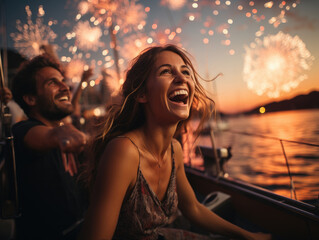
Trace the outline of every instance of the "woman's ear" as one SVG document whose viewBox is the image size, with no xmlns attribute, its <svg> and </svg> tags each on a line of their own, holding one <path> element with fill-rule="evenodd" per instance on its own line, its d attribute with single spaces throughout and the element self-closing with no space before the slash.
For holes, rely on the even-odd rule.
<svg viewBox="0 0 319 240">
<path fill-rule="evenodd" d="M 36 104 L 36 97 L 32 95 L 25 95 L 24 94 L 23 99 L 27 105 L 31 106 L 35 106 Z"/>
<path fill-rule="evenodd" d="M 148 101 L 145 93 L 140 94 L 137 98 L 137 102 L 142 103 L 146 103 Z"/>
</svg>

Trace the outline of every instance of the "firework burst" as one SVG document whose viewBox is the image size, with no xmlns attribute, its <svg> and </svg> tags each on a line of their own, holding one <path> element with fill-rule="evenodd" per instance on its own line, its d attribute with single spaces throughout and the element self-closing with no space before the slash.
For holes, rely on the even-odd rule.
<svg viewBox="0 0 319 240">
<path fill-rule="evenodd" d="M 120 55 L 127 61 L 129 61 L 135 57 L 144 49 L 148 47 L 153 43 L 153 39 L 142 34 L 137 34 L 139 35 L 132 35 L 124 40 L 124 43 L 122 47 L 121 46 Z"/>
<path fill-rule="evenodd" d="M 102 70 L 102 80 L 106 87 L 112 97 L 117 95 L 119 93 L 122 82 L 117 81 L 117 75 L 116 70 L 109 68 L 108 69 L 104 68 Z"/>
<path fill-rule="evenodd" d="M 16 25 L 18 32 L 10 34 L 14 42 L 14 47 L 18 50 L 20 54 L 27 56 L 29 59 L 37 55 L 41 54 L 41 47 L 50 43 L 54 41 L 57 36 L 52 30 L 49 26 L 55 23 L 54 21 L 50 21 L 48 26 L 43 23 L 43 17 L 45 13 L 42 6 L 39 6 L 38 11 L 38 15 L 34 24 L 31 18 L 32 14 L 29 6 L 26 6 L 25 8 L 27 15 L 27 23 L 23 24 L 20 20 L 17 20 Z"/>
<path fill-rule="evenodd" d="M 314 58 L 307 49 L 304 42 L 297 36 L 293 37 L 287 34 L 280 32 L 278 34 L 266 36 L 263 40 L 257 40 L 248 47 L 244 46 L 246 50 L 243 73 L 243 78 L 249 88 L 259 95 L 267 94 L 269 97 L 274 98 L 279 97 L 281 92 L 288 92 L 292 89 L 297 87 L 303 80 L 307 78 L 305 71 L 310 69 Z"/>
<path fill-rule="evenodd" d="M 136 0 L 121 0 L 117 1 L 113 0 L 92 0 L 87 2 L 87 9 L 94 15 L 96 24 L 103 23 L 107 27 L 113 26 L 117 25 L 119 29 L 125 33 L 134 30 L 141 30 L 144 26 L 146 24 L 145 20 L 148 15 L 145 13 L 143 5 L 136 3 Z M 83 14 L 85 12 L 81 10 Z M 78 9 L 82 9 L 82 7 Z"/>
<path fill-rule="evenodd" d="M 179 36 L 176 32 L 177 31 L 170 31 L 169 29 L 165 29 L 169 31 L 155 31 L 151 32 L 150 35 L 154 41 L 155 43 L 163 45 L 166 44 L 175 44 L 180 46 L 182 45 L 181 42 L 180 44 L 181 40 Z"/>
<path fill-rule="evenodd" d="M 75 27 L 74 31 L 76 36 L 76 43 L 75 45 L 80 49 L 85 51 L 88 50 L 97 51 L 99 47 L 103 45 L 102 41 L 101 43 L 100 40 L 101 35 L 102 37 L 102 32 L 100 28 L 98 27 L 91 27 L 88 21 L 84 21 L 86 22 L 78 22 L 78 23 Z"/>
<path fill-rule="evenodd" d="M 136 4 L 134 0 L 130 2 L 127 0 L 126 2 L 125 0 L 125 5 L 123 5 L 127 7 L 119 9 L 120 10 L 116 17 L 117 17 L 117 23 L 121 28 L 124 33 L 129 32 L 133 30 L 140 30 L 144 27 L 146 23 L 145 20 L 147 16 L 147 15 L 144 10 L 144 7 L 140 4 Z"/>
<path fill-rule="evenodd" d="M 180 9 L 185 5 L 187 1 L 185 0 L 161 0 L 161 4 L 166 6 L 172 10 L 176 10 Z"/>
<path fill-rule="evenodd" d="M 283 9 L 280 14 L 276 17 L 272 17 L 269 21 L 268 20 L 269 24 L 273 24 L 274 28 L 276 28 L 282 23 L 286 23 L 287 19 L 286 21 L 285 14 L 286 13 Z"/>
<path fill-rule="evenodd" d="M 72 80 L 72 82 L 80 82 L 81 77 L 84 70 L 85 63 L 83 60 L 79 59 L 73 59 L 66 65 L 65 70 L 65 75 L 67 78 Z"/>
<path fill-rule="evenodd" d="M 78 6 L 79 13 L 82 15 L 86 14 L 89 10 L 90 5 L 89 4 L 89 3 L 85 1 L 81 1 Z"/>
</svg>

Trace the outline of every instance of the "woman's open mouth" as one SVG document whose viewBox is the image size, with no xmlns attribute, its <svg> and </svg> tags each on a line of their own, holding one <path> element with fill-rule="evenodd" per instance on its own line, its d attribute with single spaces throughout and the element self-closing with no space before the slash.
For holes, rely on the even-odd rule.
<svg viewBox="0 0 319 240">
<path fill-rule="evenodd" d="M 177 103 L 187 104 L 188 100 L 188 91 L 183 89 L 184 90 L 178 90 L 174 91 L 170 94 L 168 98 L 169 98 L 170 101 Z"/>
</svg>

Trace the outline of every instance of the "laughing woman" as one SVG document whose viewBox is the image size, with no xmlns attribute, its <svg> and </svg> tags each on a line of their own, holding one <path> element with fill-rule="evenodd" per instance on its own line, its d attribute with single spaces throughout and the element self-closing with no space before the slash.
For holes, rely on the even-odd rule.
<svg viewBox="0 0 319 240">
<path fill-rule="evenodd" d="M 163 47 L 154 47 L 146 49 L 135 59 L 127 73 L 125 82 L 122 89 L 123 101 L 120 105 L 113 105 L 106 120 L 103 131 L 96 139 L 93 146 L 95 155 L 89 169 L 89 181 L 92 187 L 92 200 L 84 224 L 80 239 L 189 239 L 210 239 L 206 236 L 201 236 L 180 230 L 175 230 L 164 228 L 179 209 L 192 223 L 209 231 L 231 237 L 246 239 L 271 239 L 270 235 L 259 233 L 251 233 L 228 222 L 219 217 L 198 202 L 184 172 L 183 153 L 180 143 L 174 139 L 176 132 L 184 128 L 192 110 L 202 108 L 203 123 L 209 115 L 210 102 L 198 80 L 196 72 L 190 60 L 185 52 L 173 45 L 168 45 Z"/>
</svg>

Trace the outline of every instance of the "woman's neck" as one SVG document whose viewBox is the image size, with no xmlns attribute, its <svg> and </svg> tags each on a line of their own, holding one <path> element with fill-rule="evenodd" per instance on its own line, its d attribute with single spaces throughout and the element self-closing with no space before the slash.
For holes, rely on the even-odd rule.
<svg viewBox="0 0 319 240">
<path fill-rule="evenodd" d="M 142 137 L 145 144 L 153 154 L 162 159 L 167 151 L 167 150 L 170 145 L 176 130 L 177 126 L 170 126 L 168 127 L 160 126 L 152 124 L 145 124 L 141 129 L 141 134 L 143 135 Z"/>
</svg>

